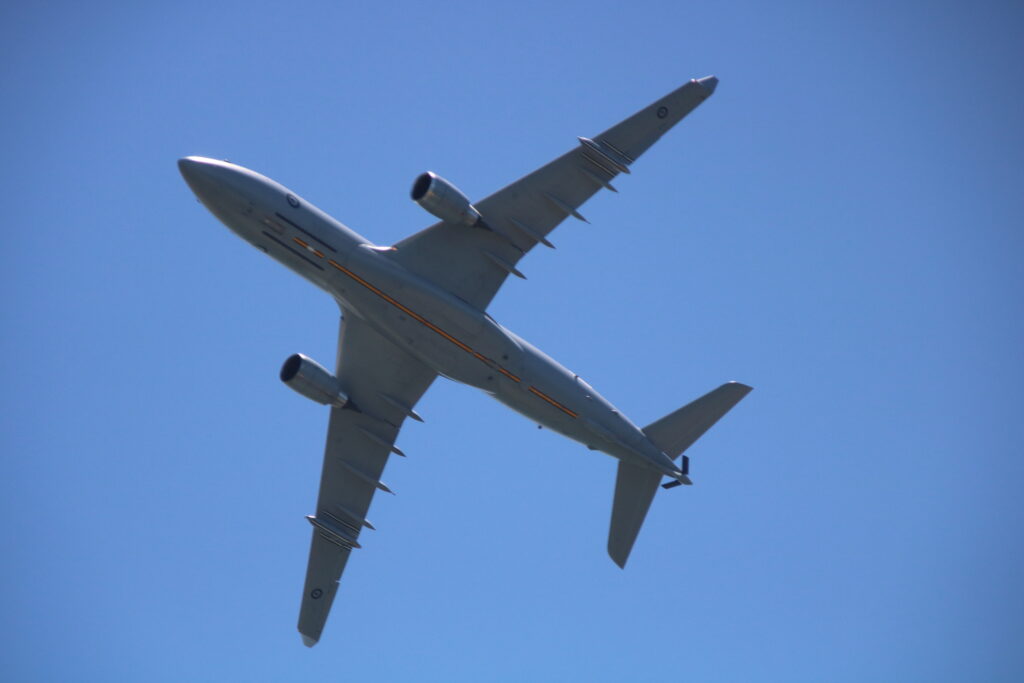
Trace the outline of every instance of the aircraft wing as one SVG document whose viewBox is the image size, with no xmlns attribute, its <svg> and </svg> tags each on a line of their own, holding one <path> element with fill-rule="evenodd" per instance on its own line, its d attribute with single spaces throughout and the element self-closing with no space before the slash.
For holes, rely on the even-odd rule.
<svg viewBox="0 0 1024 683">
<path fill-rule="evenodd" d="M 393 445 L 402 422 L 409 416 L 419 419 L 412 409 L 436 376 L 435 372 L 379 334 L 354 313 L 344 311 L 339 334 L 336 375 L 351 401 L 345 408 L 331 408 L 316 514 L 311 516 L 312 539 L 298 625 L 304 643 L 310 647 L 318 642 L 337 590 L 338 582 L 352 549 L 358 548 L 360 532 L 364 526 L 373 528 L 365 518 L 376 489 L 389 490 L 379 481 L 390 452 L 399 452 Z"/>
<path fill-rule="evenodd" d="M 474 204 L 488 227 L 469 227 L 446 222 L 440 222 L 397 243 L 391 257 L 413 272 L 440 286 L 481 310 L 485 309 L 509 274 L 523 277 L 514 266 L 538 242 L 549 245 L 547 235 L 569 215 L 585 221 L 577 209 L 601 188 L 614 189 L 609 182 L 620 173 L 629 173 L 629 165 L 665 133 L 714 92 L 718 79 L 710 76 L 689 82 L 592 139 L 580 138 L 578 146 L 549 163 Z"/>
</svg>

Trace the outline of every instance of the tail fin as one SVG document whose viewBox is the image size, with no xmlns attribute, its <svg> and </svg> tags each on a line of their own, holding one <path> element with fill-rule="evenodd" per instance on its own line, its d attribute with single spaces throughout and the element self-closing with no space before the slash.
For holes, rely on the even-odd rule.
<svg viewBox="0 0 1024 683">
<path fill-rule="evenodd" d="M 653 443 L 674 459 L 688 448 L 726 413 L 751 391 L 751 387 L 730 381 L 672 413 L 648 425 L 643 431 Z M 608 553 L 618 566 L 624 567 L 662 477 L 660 473 L 642 466 L 619 461 L 608 544 Z"/>
</svg>

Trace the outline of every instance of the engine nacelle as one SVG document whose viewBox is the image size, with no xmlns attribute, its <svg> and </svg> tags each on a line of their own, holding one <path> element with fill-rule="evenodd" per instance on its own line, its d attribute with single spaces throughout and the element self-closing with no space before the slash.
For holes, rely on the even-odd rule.
<svg viewBox="0 0 1024 683">
<path fill-rule="evenodd" d="M 294 354 L 285 361 L 280 372 L 280 378 L 285 384 L 298 393 L 307 398 L 321 404 L 342 407 L 348 403 L 348 397 L 341 389 L 338 379 L 317 362 L 302 354 Z"/>
<path fill-rule="evenodd" d="M 411 191 L 411 198 L 428 212 L 445 221 L 457 224 L 473 226 L 481 222 L 482 218 L 480 213 L 472 204 L 466 196 L 448 181 L 432 172 L 426 172 L 417 177 Z"/>
</svg>

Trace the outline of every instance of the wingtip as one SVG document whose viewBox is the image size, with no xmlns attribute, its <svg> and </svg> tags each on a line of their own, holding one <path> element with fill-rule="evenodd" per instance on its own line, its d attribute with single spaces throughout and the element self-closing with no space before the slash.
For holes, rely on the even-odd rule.
<svg viewBox="0 0 1024 683">
<path fill-rule="evenodd" d="M 695 82 L 705 89 L 709 95 L 713 94 L 719 81 L 716 76 L 711 75 L 699 79 L 695 79 Z"/>
<path fill-rule="evenodd" d="M 610 546 L 607 548 L 609 556 L 620 569 L 624 569 L 627 561 L 629 553 L 622 554 L 621 550 Z"/>
<path fill-rule="evenodd" d="M 308 648 L 312 648 L 313 646 L 317 644 L 318 640 L 304 634 L 299 634 L 301 635 L 303 644 Z"/>
</svg>

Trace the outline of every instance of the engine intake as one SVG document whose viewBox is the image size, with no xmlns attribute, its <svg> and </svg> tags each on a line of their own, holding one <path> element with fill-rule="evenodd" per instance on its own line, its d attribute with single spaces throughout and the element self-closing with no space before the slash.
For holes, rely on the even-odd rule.
<svg viewBox="0 0 1024 683">
<path fill-rule="evenodd" d="M 443 178 L 432 172 L 426 172 L 417 177 L 412 187 L 411 194 L 412 199 L 431 214 L 445 221 L 460 225 L 474 226 L 482 222 L 482 216 L 465 195 L 452 184 Z"/>
<path fill-rule="evenodd" d="M 317 362 L 302 354 L 294 354 L 285 361 L 280 372 L 280 379 L 289 387 L 301 395 L 320 404 L 343 407 L 349 402 L 349 398 L 341 389 L 338 379 Z"/>
</svg>

